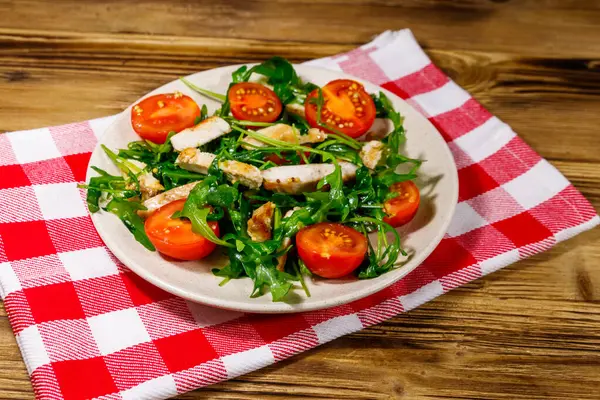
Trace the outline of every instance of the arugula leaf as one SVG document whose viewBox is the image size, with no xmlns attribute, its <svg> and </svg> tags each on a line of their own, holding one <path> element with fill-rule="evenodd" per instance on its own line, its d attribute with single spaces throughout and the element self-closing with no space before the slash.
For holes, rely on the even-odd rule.
<svg viewBox="0 0 600 400">
<path fill-rule="evenodd" d="M 155 247 L 150 241 L 145 232 L 144 223 L 140 216 L 137 213 L 138 210 L 143 210 L 147 209 L 139 202 L 129 201 L 114 197 L 107 205 L 106 209 L 110 212 L 118 216 L 139 243 L 140 243 L 147 249 L 151 251 L 155 251 Z"/>
<path fill-rule="evenodd" d="M 120 176 L 114 176 L 99 168 L 92 166 L 93 170 L 100 174 L 100 176 L 90 178 L 89 184 L 81 184 L 77 187 L 87 189 L 86 201 L 90 212 L 93 213 L 99 211 L 99 202 L 103 192 L 109 194 L 113 197 L 126 198 L 130 198 L 136 196 L 137 192 L 127 189 L 125 179 Z"/>
<path fill-rule="evenodd" d="M 225 102 L 226 100 L 226 96 L 215 92 L 210 91 L 206 89 L 201 88 L 192 83 L 185 78 L 181 77 L 180 80 L 181 81 L 187 86 L 193 90 L 201 94 L 214 100 L 216 100 L 220 102 Z"/>
<path fill-rule="evenodd" d="M 268 285 L 273 301 L 282 301 L 294 284 L 289 282 L 289 277 L 284 273 L 271 266 L 271 268 L 263 263 L 256 264 L 255 277 L 255 286 L 253 295 L 260 292 L 263 286 Z"/>
<path fill-rule="evenodd" d="M 127 175 L 131 174 L 136 175 L 140 173 L 143 170 L 137 166 L 126 159 L 117 155 L 109 149 L 102 143 L 101 147 L 107 155 L 120 170 Z"/>
<path fill-rule="evenodd" d="M 196 118 L 194 121 L 194 125 L 198 125 L 201 122 L 205 120 L 208 116 L 208 110 L 206 104 L 202 105 L 201 112 L 200 116 L 196 117 Z"/>
<path fill-rule="evenodd" d="M 249 71 L 248 66 L 244 65 L 242 66 L 232 73 L 232 80 L 234 83 L 247 82 L 249 79 L 253 71 L 251 68 Z"/>
<path fill-rule="evenodd" d="M 195 186 L 190 193 L 182 211 L 180 212 L 180 216 L 188 218 L 192 224 L 192 230 L 214 243 L 231 248 L 232 244 L 218 238 L 209 226 L 207 221 L 211 210 L 208 206 L 230 207 L 238 195 L 237 189 L 226 185 L 217 186 L 217 178 L 210 176 Z"/>
</svg>

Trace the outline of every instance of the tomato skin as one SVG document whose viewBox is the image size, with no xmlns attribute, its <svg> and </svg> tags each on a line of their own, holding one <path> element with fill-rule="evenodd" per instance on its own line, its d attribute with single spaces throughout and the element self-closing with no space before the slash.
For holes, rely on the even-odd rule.
<svg viewBox="0 0 600 400">
<path fill-rule="evenodd" d="M 228 92 L 228 97 L 232 114 L 236 119 L 257 122 L 273 122 L 277 120 L 282 111 L 282 105 L 281 101 L 273 91 L 262 84 L 249 82 L 241 82 L 231 86 Z"/>
<path fill-rule="evenodd" d="M 132 107 L 131 112 L 131 121 L 134 131 L 144 139 L 160 144 L 165 142 L 169 132 L 179 132 L 194 125 L 196 118 L 200 116 L 201 111 L 197 104 L 188 96 L 177 93 L 170 93 L 168 94 L 160 94 L 148 97 Z"/>
<path fill-rule="evenodd" d="M 394 227 L 399 227 L 411 221 L 417 213 L 420 202 L 420 192 L 416 185 L 411 181 L 406 181 L 393 184 L 390 188 L 390 191 L 397 192 L 400 194 L 396 197 L 388 200 L 384 203 L 384 209 L 387 215 L 383 220 L 385 222 Z"/>
<path fill-rule="evenodd" d="M 197 260 L 205 257 L 214 251 L 217 245 L 200 235 L 192 231 L 192 225 L 190 221 L 181 219 L 170 219 L 174 212 L 182 210 L 186 200 L 182 199 L 167 204 L 152 213 L 145 223 L 145 230 L 149 239 L 159 252 L 178 260 Z M 209 225 L 216 235 L 220 236 L 219 224 L 215 221 L 210 221 Z"/>
<path fill-rule="evenodd" d="M 351 137 L 356 138 L 361 136 L 368 131 L 373 124 L 376 114 L 376 110 L 374 102 L 370 95 L 365 90 L 363 85 L 356 81 L 345 79 L 338 79 L 330 82 L 322 88 L 324 102 L 321 115 L 321 123 L 331 127 L 331 129 L 327 129 L 319 126 L 317 116 L 318 107 L 312 100 L 318 98 L 318 90 L 315 90 L 308 95 L 305 102 L 305 111 L 307 122 L 313 127 L 327 130 L 328 132 L 335 133 L 335 131 L 340 131 Z"/>
<path fill-rule="evenodd" d="M 309 270 L 313 273 L 324 278 L 338 278 L 348 275 L 361 264 L 367 251 L 367 238 L 359 232 L 351 228 L 338 223 L 324 222 L 308 226 L 300 230 L 296 236 L 296 243 L 299 257 L 303 260 Z"/>
</svg>

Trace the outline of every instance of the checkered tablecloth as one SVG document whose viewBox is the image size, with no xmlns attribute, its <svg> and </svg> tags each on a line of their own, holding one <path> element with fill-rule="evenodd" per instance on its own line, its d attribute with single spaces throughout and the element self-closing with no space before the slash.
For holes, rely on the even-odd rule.
<svg viewBox="0 0 600 400">
<path fill-rule="evenodd" d="M 404 279 L 383 291 L 357 302 L 325 310 L 291 315 L 252 315 L 216 309 L 184 301 L 141 280 L 120 263 L 103 244 L 93 227 L 84 202 L 84 193 L 75 186 L 77 181 L 83 181 L 91 151 L 113 117 L 68 125 L 0 135 L 0 292 L 38 398 L 161 399 L 250 372 L 416 307 L 456 287 L 550 247 L 600 223 L 594 209 L 558 171 L 522 141 L 509 126 L 497 119 L 432 64 L 408 30 L 384 33 L 370 43 L 345 54 L 308 63 L 356 75 L 392 91 L 415 106 L 439 129 L 456 159 L 460 183 L 459 202 L 447 235 L 428 259 Z"/>
</svg>

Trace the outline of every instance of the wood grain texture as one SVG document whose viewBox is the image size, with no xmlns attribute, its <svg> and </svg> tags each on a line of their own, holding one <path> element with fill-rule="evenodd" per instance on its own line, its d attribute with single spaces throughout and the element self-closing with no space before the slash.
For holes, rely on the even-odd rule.
<svg viewBox="0 0 600 400">
<path fill-rule="evenodd" d="M 227 2 L 180 0 L 95 1 L 91 0 L 0 0 L 0 132 L 54 125 L 114 114 L 148 91 L 179 76 L 222 65 L 260 60 L 276 54 L 298 61 L 335 54 L 362 44 L 383 30 L 410 27 L 436 63 L 567 176 L 600 210 L 600 7 L 599 1 L 555 0 L 403 0 L 236 0 Z M 600 231 L 596 229 L 505 269 L 453 291 L 413 311 L 262 370 L 185 395 L 180 399 L 285 399 L 289 398 L 376 399 L 515 399 L 599 399 L 600 378 Z M 34 395 L 5 313 L 0 304 L 0 399 L 31 399 Z"/>
</svg>

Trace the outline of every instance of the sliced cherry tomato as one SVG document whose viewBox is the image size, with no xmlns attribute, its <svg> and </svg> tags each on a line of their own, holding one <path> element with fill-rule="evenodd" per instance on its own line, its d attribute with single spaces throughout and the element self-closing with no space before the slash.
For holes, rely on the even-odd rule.
<svg viewBox="0 0 600 400">
<path fill-rule="evenodd" d="M 384 217 L 383 221 L 394 227 L 398 227 L 407 223 L 412 220 L 417 212 L 420 202 L 420 192 L 416 185 L 411 181 L 406 181 L 393 184 L 390 188 L 390 191 L 399 193 L 398 195 L 384 203 L 384 209 L 388 216 Z"/>
<path fill-rule="evenodd" d="M 178 93 L 160 94 L 151 96 L 134 105 L 131 111 L 131 120 L 134 131 L 139 134 L 142 138 L 158 144 L 164 143 L 170 131 L 178 132 L 186 128 L 193 126 L 195 121 L 200 115 L 201 110 L 191 97 Z"/>
<path fill-rule="evenodd" d="M 338 223 L 325 222 L 305 227 L 297 233 L 296 240 L 298 254 L 312 273 L 325 278 L 338 278 L 347 275 L 359 266 L 364 259 L 367 249 L 367 238 L 356 230 Z"/>
<path fill-rule="evenodd" d="M 151 214 L 145 223 L 145 230 L 150 240 L 159 252 L 176 259 L 183 260 L 197 260 L 207 256 L 215 249 L 216 244 L 212 242 L 200 235 L 192 231 L 192 225 L 190 221 L 178 218 L 172 219 L 171 217 L 175 212 L 183 209 L 186 200 L 182 199 L 166 204 Z M 219 226 L 216 221 L 210 221 L 209 225 L 216 235 L 220 236 Z"/>
<path fill-rule="evenodd" d="M 329 127 L 328 131 L 333 133 L 336 131 L 340 131 L 351 137 L 355 138 L 360 136 L 367 132 L 372 125 L 375 119 L 376 111 L 374 102 L 370 95 L 366 92 L 363 85 L 356 81 L 344 79 L 332 81 L 322 88 L 323 98 L 324 103 L 321 112 L 321 123 Z M 318 108 L 314 101 L 318 96 L 318 89 L 308 94 L 305 104 L 305 112 L 307 121 L 312 127 L 323 128 L 318 125 L 317 114 Z"/>
<path fill-rule="evenodd" d="M 245 82 L 232 85 L 228 93 L 228 97 L 230 104 L 232 114 L 236 119 L 257 122 L 274 122 L 278 118 L 282 111 L 282 104 L 275 92 L 263 85 L 257 83 Z"/>
</svg>

